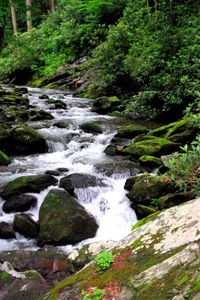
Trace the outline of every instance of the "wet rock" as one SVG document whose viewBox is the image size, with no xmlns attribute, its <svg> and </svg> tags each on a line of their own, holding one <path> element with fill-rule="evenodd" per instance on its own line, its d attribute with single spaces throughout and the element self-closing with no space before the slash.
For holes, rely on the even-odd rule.
<svg viewBox="0 0 200 300">
<path fill-rule="evenodd" d="M 9 155 L 12 148 L 12 140 L 9 134 L 9 130 L 5 129 L 0 127 L 0 146 L 2 151 L 6 153 L 9 153 Z"/>
<path fill-rule="evenodd" d="M 49 98 L 46 102 L 47 104 L 54 105 L 52 106 L 56 109 L 65 109 L 67 108 L 67 104 L 64 102 L 60 100 L 50 99 Z"/>
<path fill-rule="evenodd" d="M 37 198 L 33 196 L 23 194 L 21 195 L 16 195 L 11 197 L 4 203 L 2 208 L 4 212 L 8 213 L 15 212 L 23 212 L 28 210 L 32 207 L 36 205 L 37 201 Z"/>
<path fill-rule="evenodd" d="M 49 96 L 47 94 L 43 94 L 38 97 L 41 99 L 49 99 Z"/>
<path fill-rule="evenodd" d="M 60 121 L 57 121 L 52 125 L 59 128 L 67 128 L 69 124 L 69 121 L 63 120 L 58 120 Z"/>
<path fill-rule="evenodd" d="M 39 240 L 38 242 L 40 246 L 47 244 L 59 245 L 74 244 L 79 242 L 85 239 L 95 236 L 98 226 L 93 216 L 86 212 L 84 208 L 69 194 L 63 191 L 54 189 L 50 191 L 44 200 L 40 209 L 39 216 L 40 231 L 39 236 Z"/>
<path fill-rule="evenodd" d="M 137 216 L 138 220 L 142 219 L 148 216 L 157 212 L 158 212 L 158 208 L 157 210 L 156 208 L 151 206 L 141 205 L 142 204 L 135 205 L 132 203 L 131 207 L 133 208 Z"/>
<path fill-rule="evenodd" d="M 19 214 L 15 215 L 13 225 L 14 230 L 19 233 L 26 237 L 31 238 L 36 238 L 39 234 L 39 226 L 36 222 L 31 219 L 29 215 L 25 214 L 21 213 L 23 214 Z"/>
<path fill-rule="evenodd" d="M 144 172 L 144 170 L 141 166 L 134 162 L 125 160 L 120 160 L 122 161 L 105 163 L 97 164 L 96 163 L 95 168 L 97 172 L 102 173 L 107 176 L 117 175 L 118 174 L 126 176 L 131 176 L 136 175 L 142 172 Z"/>
<path fill-rule="evenodd" d="M 80 125 L 80 127 L 84 132 L 96 134 L 101 134 L 103 132 L 101 127 L 99 123 L 100 122 L 87 122 L 85 123 Z"/>
<path fill-rule="evenodd" d="M 131 145 L 127 147 L 122 151 L 124 155 L 130 155 L 134 158 L 138 158 L 144 155 L 148 155 L 158 157 L 162 155 L 168 154 L 173 152 L 179 148 L 179 144 L 170 141 L 163 138 L 151 137 L 151 138 L 138 142 L 133 141 Z"/>
<path fill-rule="evenodd" d="M 101 97 L 95 100 L 94 102 L 91 110 L 94 112 L 101 114 L 104 114 L 109 113 L 115 111 L 117 107 L 121 105 L 121 101 L 115 96 L 113 97 Z"/>
<path fill-rule="evenodd" d="M 173 206 L 181 204 L 194 198 L 195 196 L 196 195 L 192 192 L 183 192 L 181 193 L 170 193 L 161 197 L 157 200 L 157 204 L 158 206 L 162 211 L 162 209 L 169 208 Z"/>
<path fill-rule="evenodd" d="M 52 120 L 54 118 L 50 113 L 43 110 L 40 110 L 36 111 L 31 111 L 30 114 L 30 121 L 35 121 L 48 120 Z"/>
<path fill-rule="evenodd" d="M 33 192 L 34 193 L 38 193 L 46 188 L 51 185 L 55 185 L 57 182 L 57 178 L 56 180 L 53 176 L 46 174 L 42 175 L 25 176 L 19 177 L 11 181 L 1 188 L 0 192 L 0 196 L 4 199 L 8 199 L 12 196 L 18 195 L 24 193 L 29 193 Z"/>
<path fill-rule="evenodd" d="M 137 181 L 141 178 L 141 176 L 143 177 L 142 178 L 145 176 L 149 176 L 149 174 L 143 174 L 143 175 L 139 176 L 133 176 L 128 178 L 125 183 L 124 189 L 128 190 L 129 191 L 131 190 L 133 186 L 136 182 Z"/>
<path fill-rule="evenodd" d="M 56 170 L 48 170 L 44 173 L 46 174 L 54 176 L 59 176 L 60 174 L 60 172 Z"/>
<path fill-rule="evenodd" d="M 46 152 L 47 148 L 45 140 L 43 136 L 38 132 L 32 128 L 28 126 L 24 125 L 22 125 L 14 128 L 10 130 L 9 134 L 12 139 L 13 144 L 13 148 L 12 153 L 25 154 L 42 153 Z"/>
<path fill-rule="evenodd" d="M 176 143 L 189 143 L 193 141 L 196 135 L 198 130 L 196 126 L 194 126 L 194 120 L 188 118 L 172 123 L 168 124 L 168 125 L 157 128 L 152 131 L 151 134 L 160 137 L 162 137 Z"/>
<path fill-rule="evenodd" d="M 144 175 L 139 177 L 138 178 L 135 183 L 132 187 L 131 191 L 127 194 L 127 196 L 130 200 L 132 202 L 135 204 L 150 205 L 152 199 L 156 199 L 171 192 L 175 192 L 177 188 L 176 187 L 175 183 L 171 182 L 167 182 L 163 181 L 161 177 L 157 176 L 153 176 L 149 175 L 149 176 Z"/>
<path fill-rule="evenodd" d="M 20 106 L 28 106 L 29 104 L 29 99 L 25 97 L 19 96 L 17 96 L 13 94 L 8 94 L 4 96 L 3 96 L 1 100 L 0 98 L 0 104 L 2 104 L 8 106 L 8 107 L 11 106 L 15 105 Z"/>
<path fill-rule="evenodd" d="M 16 237 L 15 234 L 15 232 L 14 232 L 12 224 L 11 224 L 4 222 L 0 222 L 0 239 L 12 239 Z"/>
<path fill-rule="evenodd" d="M 16 87 L 14 90 L 14 91 L 17 95 L 20 94 L 27 94 L 28 92 L 28 88 L 24 87 Z"/>
<path fill-rule="evenodd" d="M 125 124 L 119 128 L 118 133 L 114 136 L 117 137 L 126 138 L 131 139 L 141 134 L 149 132 L 148 131 L 148 129 L 144 126 L 133 124 Z"/>
<path fill-rule="evenodd" d="M 0 150 L 0 165 L 6 165 L 7 166 L 11 161 L 11 160 L 4 152 Z"/>
<path fill-rule="evenodd" d="M 121 154 L 123 149 L 123 147 L 110 144 L 111 145 L 108 145 L 104 151 L 104 153 L 110 156 L 116 156 Z"/>
<path fill-rule="evenodd" d="M 163 166 L 163 163 L 161 159 L 156 157 L 147 155 L 144 155 L 139 158 L 139 160 L 140 164 L 144 166 L 145 167 L 152 169 L 159 168 L 161 166 Z"/>
<path fill-rule="evenodd" d="M 73 196 L 75 195 L 75 189 L 93 187 L 101 186 L 102 187 L 108 186 L 103 182 L 103 180 L 98 178 L 98 177 L 91 175 L 87 174 L 75 173 L 62 178 L 60 181 L 59 187 L 63 188 L 69 193 Z"/>
</svg>

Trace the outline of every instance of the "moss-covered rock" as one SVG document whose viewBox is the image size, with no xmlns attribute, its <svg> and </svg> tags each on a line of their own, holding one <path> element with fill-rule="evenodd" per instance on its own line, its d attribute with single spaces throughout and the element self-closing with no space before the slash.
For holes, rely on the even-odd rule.
<svg viewBox="0 0 200 300">
<path fill-rule="evenodd" d="M 24 125 L 20 125 L 10 130 L 9 134 L 12 139 L 13 145 L 13 153 L 24 154 L 41 153 L 46 152 L 47 148 L 45 140 L 43 136 L 38 132 L 34 129 L 28 126 Z"/>
<path fill-rule="evenodd" d="M 144 126 L 133 124 L 125 124 L 120 127 L 117 134 L 116 133 L 116 137 L 126 138 L 131 139 L 141 134 L 149 132 L 148 131 L 148 129 Z"/>
<path fill-rule="evenodd" d="M 92 121 L 94 122 L 87 122 L 80 125 L 80 127 L 84 132 L 96 134 L 101 134 L 103 132 L 101 126 L 99 122 Z"/>
<path fill-rule="evenodd" d="M 46 102 L 46 103 L 51 105 L 54 107 L 52 108 L 59 109 L 65 109 L 67 108 L 67 104 L 64 102 L 60 100 L 50 99 L 49 98 Z"/>
<path fill-rule="evenodd" d="M 173 142 L 180 143 L 188 143 L 192 141 L 195 137 L 197 133 L 197 129 L 194 125 L 194 123 L 192 119 L 188 119 L 188 118 L 173 123 L 167 124 L 169 125 L 163 126 L 155 129 L 150 133 L 153 135 L 165 138 Z"/>
<path fill-rule="evenodd" d="M 150 205 L 152 200 L 152 199 L 156 199 L 168 193 L 176 191 L 176 188 L 174 183 L 162 180 L 162 177 L 158 176 L 154 176 L 148 175 L 150 176 L 142 176 L 138 178 L 138 179 L 132 187 L 131 191 L 127 194 L 128 198 L 135 204 Z"/>
<path fill-rule="evenodd" d="M 134 204 L 130 206 L 134 209 L 134 210 L 137 216 L 137 217 L 139 220 L 144 218 L 148 216 L 157 212 L 158 212 L 158 209 L 155 208 L 151 206 L 141 205 L 142 204 L 134 205 Z"/>
<path fill-rule="evenodd" d="M 158 168 L 163 165 L 163 163 L 161 159 L 153 156 L 148 155 L 144 155 L 139 158 L 139 161 L 143 166 L 151 169 Z"/>
<path fill-rule="evenodd" d="M 36 111 L 32 110 L 29 115 L 30 115 L 30 121 L 34 121 L 47 120 L 52 120 L 54 118 L 49 112 L 42 110 L 38 110 Z"/>
<path fill-rule="evenodd" d="M 8 199 L 12 196 L 17 195 L 24 193 L 29 193 L 33 192 L 34 193 L 38 193 L 46 188 L 51 185 L 55 185 L 57 182 L 57 178 L 56 180 L 53 176 L 46 174 L 42 175 L 25 176 L 19 177 L 11 181 L 1 188 L 0 192 L 0 196 L 4 199 Z"/>
<path fill-rule="evenodd" d="M 154 156 L 158 157 L 162 155 L 171 153 L 179 148 L 179 144 L 170 141 L 163 138 L 159 138 L 155 137 L 153 138 L 147 139 L 139 142 L 135 142 L 133 141 L 131 145 L 125 148 L 122 152 L 125 155 L 130 155 L 134 158 L 138 158 L 144 155 L 147 155 Z"/>
<path fill-rule="evenodd" d="M 74 244 L 88 238 L 93 237 L 96 233 L 98 226 L 94 218 L 86 212 L 84 208 L 69 194 L 63 191 L 54 189 L 50 191 L 44 200 L 40 209 L 39 216 L 40 231 L 39 236 L 39 245 L 51 244 L 55 245 L 59 245 Z"/>
<path fill-rule="evenodd" d="M 25 236 L 25 237 L 32 238 L 36 238 L 39 234 L 39 226 L 34 220 L 33 221 L 29 215 L 22 213 L 23 214 L 19 214 L 15 215 L 13 225 L 14 230 L 19 233 Z"/>
<path fill-rule="evenodd" d="M 195 196 L 196 195 L 192 192 L 183 192 L 181 193 L 170 193 L 163 196 L 157 199 L 157 203 L 158 207 L 162 210 L 162 209 L 169 208 L 173 206 L 181 204 L 194 198 Z"/>
<path fill-rule="evenodd" d="M 121 101 L 115 96 L 111 97 L 101 97 L 95 100 L 92 107 L 92 111 L 97 113 L 104 114 L 112 112 L 116 110 L 116 107 L 121 105 Z"/>
<path fill-rule="evenodd" d="M 11 160 L 4 152 L 0 150 L 0 165 L 8 165 L 11 161 Z"/>
</svg>

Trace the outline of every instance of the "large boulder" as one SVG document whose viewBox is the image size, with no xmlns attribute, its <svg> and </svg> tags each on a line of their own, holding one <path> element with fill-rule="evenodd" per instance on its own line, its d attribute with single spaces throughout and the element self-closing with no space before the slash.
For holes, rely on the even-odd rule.
<svg viewBox="0 0 200 300">
<path fill-rule="evenodd" d="M 176 190 L 176 188 L 175 183 L 168 181 L 163 180 L 162 177 L 158 176 L 153 176 L 149 175 L 149 176 L 144 175 L 137 178 L 136 182 L 133 185 L 131 190 L 127 195 L 127 196 L 134 205 L 136 204 L 149 205 L 152 203 L 152 200 L 156 199 L 171 192 L 177 191 Z"/>
<path fill-rule="evenodd" d="M 90 238 L 95 236 L 98 226 L 93 216 L 86 212 L 83 206 L 80 205 L 71 195 L 66 192 L 60 190 L 52 189 L 45 198 L 40 209 L 39 216 L 40 231 L 38 245 L 42 246 L 46 244 L 61 245 L 71 244 L 75 244 L 85 239 Z"/>
<path fill-rule="evenodd" d="M 131 233 L 126 237 L 116 243 L 110 250 L 113 256 L 114 261 L 105 271 L 97 272 L 97 263 L 93 261 L 76 274 L 64 280 L 47 293 L 44 299 L 59 300 L 64 299 L 68 300 L 75 299 L 81 299 L 81 294 L 84 290 L 86 297 L 91 298 L 95 290 L 99 289 L 103 290 L 105 299 L 128 300 L 138 299 L 141 300 L 165 300 L 200 299 L 199 281 L 200 247 L 200 215 L 199 204 L 200 198 L 186 203 L 185 205 L 177 206 L 158 214 L 154 214 L 136 223 Z"/>
<path fill-rule="evenodd" d="M 60 181 L 59 187 L 63 188 L 69 193 L 74 196 L 75 194 L 74 190 L 76 189 L 92 187 L 103 186 L 103 187 L 107 186 L 103 181 L 103 180 L 93 175 L 77 173 L 74 173 L 62 178 Z"/>
<path fill-rule="evenodd" d="M 13 223 L 13 227 L 15 231 L 25 236 L 26 237 L 31 238 L 35 238 L 38 236 L 39 232 L 39 226 L 34 220 L 33 221 L 29 215 L 22 213 L 23 214 L 19 214 L 15 215 Z"/>
<path fill-rule="evenodd" d="M 173 123 L 168 124 L 168 125 L 157 128 L 152 131 L 151 134 L 160 137 L 162 137 L 169 140 L 173 142 L 180 143 L 189 143 L 194 140 L 195 137 L 197 133 L 197 127 L 194 126 L 194 121 L 190 119 L 187 118 Z"/>
<path fill-rule="evenodd" d="M 15 234 L 15 230 L 14 232 L 12 224 L 10 224 L 6 222 L 0 222 L 0 239 L 12 239 L 16 237 Z"/>
<path fill-rule="evenodd" d="M 11 160 L 4 152 L 0 150 L 0 167 L 2 165 L 6 165 L 7 166 L 11 161 Z"/>
<path fill-rule="evenodd" d="M 101 127 L 99 123 L 100 122 L 88 122 L 81 124 L 80 127 L 84 132 L 96 134 L 101 134 L 103 132 Z"/>
<path fill-rule="evenodd" d="M 144 155 L 147 155 L 159 157 L 159 156 L 171 153 L 178 149 L 179 148 L 179 144 L 175 143 L 163 138 L 151 137 L 147 139 L 139 142 L 135 142 L 133 141 L 131 145 L 125 148 L 122 152 L 125 155 L 129 155 L 134 158 L 138 158 Z"/>
<path fill-rule="evenodd" d="M 120 174 L 126 176 L 131 176 L 136 175 L 140 173 L 144 172 L 144 168 L 143 168 L 138 164 L 134 162 L 127 160 L 120 160 L 122 161 L 112 162 L 108 162 L 97 164 L 95 166 L 96 171 L 110 177 L 110 176 Z"/>
<path fill-rule="evenodd" d="M 145 126 L 133 124 L 127 124 L 123 125 L 119 128 L 118 133 L 114 136 L 118 137 L 131 139 L 137 136 L 138 135 L 149 132 L 148 131 L 148 130 Z"/>
<path fill-rule="evenodd" d="M 48 120 L 52 120 L 54 118 L 49 112 L 42 110 L 38 110 L 36 111 L 32 110 L 29 115 L 30 115 L 30 121 L 35 121 Z"/>
<path fill-rule="evenodd" d="M 111 97 L 101 97 L 95 100 L 94 102 L 91 110 L 94 112 L 101 114 L 104 114 L 109 113 L 115 111 L 117 107 L 121 105 L 121 101 L 115 96 Z"/>
<path fill-rule="evenodd" d="M 13 144 L 13 152 L 20 154 L 25 154 L 42 153 L 47 151 L 47 146 L 44 137 L 38 132 L 32 128 L 28 126 L 24 125 L 22 125 L 14 128 L 10 130 L 10 137 L 12 138 Z"/>
<path fill-rule="evenodd" d="M 57 182 L 57 178 L 56 180 L 53 176 L 46 174 L 42 175 L 25 176 L 19 177 L 11 181 L 1 188 L 0 192 L 0 196 L 4 199 L 8 199 L 12 196 L 18 195 L 24 193 L 29 193 L 33 192 L 34 193 L 38 193 L 46 188 L 51 185 L 55 185 Z"/>
<path fill-rule="evenodd" d="M 15 212 L 23 212 L 28 210 L 32 207 L 36 205 L 37 201 L 37 198 L 33 196 L 29 195 L 21 194 L 23 195 L 16 195 L 11 197 L 4 203 L 2 208 L 4 212 L 8 213 Z"/>
<path fill-rule="evenodd" d="M 163 163 L 161 159 L 153 156 L 148 155 L 144 155 L 139 158 L 139 160 L 140 164 L 147 168 L 151 169 L 160 168 L 158 167 L 163 166 Z"/>
</svg>

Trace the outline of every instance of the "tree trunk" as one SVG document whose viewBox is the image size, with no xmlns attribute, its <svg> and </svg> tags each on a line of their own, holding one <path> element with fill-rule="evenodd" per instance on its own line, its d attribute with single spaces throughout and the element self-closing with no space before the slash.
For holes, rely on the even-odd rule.
<svg viewBox="0 0 200 300">
<path fill-rule="evenodd" d="M 53 14 L 55 11 L 55 1 L 54 0 L 50 0 L 50 9 Z"/>
<path fill-rule="evenodd" d="M 13 31 L 14 35 L 16 35 L 18 31 L 17 30 L 17 21 L 16 17 L 15 8 L 12 1 L 10 0 L 10 4 L 11 14 L 12 19 Z"/>
<path fill-rule="evenodd" d="M 29 31 L 32 27 L 32 23 L 31 18 L 32 16 L 31 11 L 30 7 L 31 9 L 32 0 L 26 0 L 26 11 L 27 25 L 27 31 Z"/>
</svg>

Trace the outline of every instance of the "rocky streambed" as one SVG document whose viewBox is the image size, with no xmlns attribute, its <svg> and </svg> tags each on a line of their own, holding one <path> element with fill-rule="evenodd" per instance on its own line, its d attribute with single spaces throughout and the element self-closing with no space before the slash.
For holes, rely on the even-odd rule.
<svg viewBox="0 0 200 300">
<path fill-rule="evenodd" d="M 150 215 L 155 216 L 162 210 L 192 199 L 196 194 L 179 190 L 175 182 L 164 181 L 162 174 L 168 169 L 165 165 L 166 156 L 194 138 L 197 132 L 191 120 L 182 120 L 156 129 L 154 124 L 142 123 L 111 116 L 116 110 L 120 110 L 120 101 L 115 97 L 101 98 L 95 101 L 87 99 L 75 98 L 58 90 L 54 90 L 20 87 L 1 87 L 0 92 L 1 115 L 0 120 L 0 203 L 1 207 L 0 222 L 0 252 L 2 286 L 0 299 L 28 299 L 31 291 L 33 300 L 44 293 L 59 280 L 74 273 L 90 261 L 94 255 L 113 246 L 115 242 L 120 240 L 129 234 L 136 221 Z M 81 293 L 73 290 L 73 298 L 64 292 L 65 299 L 77 299 Z M 10 282 L 16 291 L 11 298 Z M 58 299 L 58 295 L 52 295 L 53 299 Z M 108 111 L 111 115 L 101 115 Z M 115 299 L 134 299 L 121 297 Z M 44 296 L 50 300 L 52 296 Z M 31 268 L 34 272 L 28 272 Z"/>
</svg>

